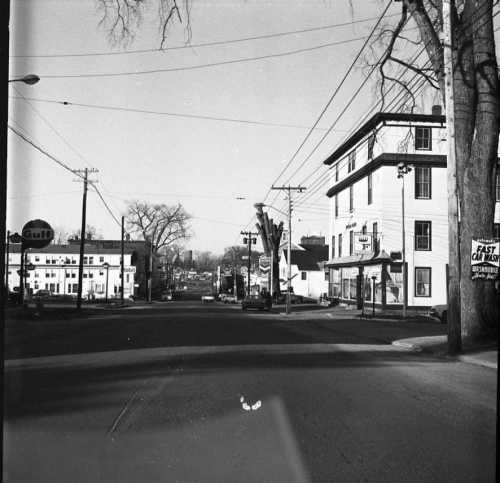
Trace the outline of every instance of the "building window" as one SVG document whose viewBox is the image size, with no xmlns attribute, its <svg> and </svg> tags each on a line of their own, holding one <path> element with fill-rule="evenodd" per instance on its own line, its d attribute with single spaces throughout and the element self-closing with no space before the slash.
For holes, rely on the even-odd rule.
<svg viewBox="0 0 500 483">
<path fill-rule="evenodd" d="M 48 258 L 46 258 L 46 264 L 50 264 L 50 259 Z"/>
<path fill-rule="evenodd" d="M 87 273 L 83 273 L 83 278 L 87 278 L 88 274 Z"/>
<path fill-rule="evenodd" d="M 35 261 L 38 262 L 40 261 L 40 257 L 39 256 L 35 256 Z"/>
<path fill-rule="evenodd" d="M 45 278 L 50 278 L 50 273 L 48 272 L 45 273 Z"/>
<path fill-rule="evenodd" d="M 55 278 L 56 277 L 56 273 L 55 272 L 51 272 L 51 278 Z"/>
<path fill-rule="evenodd" d="M 335 202 L 334 200 L 335 206 L 335 218 L 337 218 L 339 213 L 338 204 L 338 195 L 335 195 Z"/>
<path fill-rule="evenodd" d="M 348 154 L 348 172 L 350 172 L 354 170 L 355 169 L 356 151 L 354 150 Z"/>
<path fill-rule="evenodd" d="M 71 278 L 76 278 L 76 273 L 72 272 L 71 274 Z"/>
<path fill-rule="evenodd" d="M 76 260 L 74 259 L 72 259 L 71 262 L 71 264 L 76 264 Z"/>
<path fill-rule="evenodd" d="M 56 264 L 57 261 L 54 257 L 51 261 L 52 264 Z"/>
<path fill-rule="evenodd" d="M 335 236 L 336 235 L 332 236 L 331 242 L 332 246 L 332 258 L 335 258 L 335 244 L 336 240 Z"/>
<path fill-rule="evenodd" d="M 376 221 L 372 226 L 373 246 L 373 248 L 374 252 L 378 252 L 378 224 Z"/>
<path fill-rule="evenodd" d="M 415 129 L 415 150 L 428 150 L 428 151 L 432 149 L 432 145 L 431 128 L 429 127 L 422 127 L 417 126 Z"/>
<path fill-rule="evenodd" d="M 99 259 L 99 260 L 101 263 L 104 262 L 104 256 L 100 256 Z"/>
<path fill-rule="evenodd" d="M 431 167 L 415 167 L 415 199 L 431 199 Z"/>
<path fill-rule="evenodd" d="M 431 267 L 415 267 L 415 297 L 431 297 Z"/>
<path fill-rule="evenodd" d="M 89 274 L 89 278 L 93 278 L 93 274 L 91 271 Z"/>
<path fill-rule="evenodd" d="M 129 283 L 130 279 L 129 280 L 129 275 L 127 272 L 126 277 L 126 283 Z"/>
<path fill-rule="evenodd" d="M 372 159 L 373 157 L 373 150 L 375 142 L 375 135 L 371 135 L 368 139 L 368 159 Z"/>
<path fill-rule="evenodd" d="M 431 250 L 431 221 L 415 221 L 415 250 Z"/>
<path fill-rule="evenodd" d="M 353 255 L 354 241 L 354 232 L 351 230 L 349 233 L 349 255 Z"/>
<path fill-rule="evenodd" d="M 367 226 L 365 225 L 363 225 L 362 230 L 362 234 L 366 234 L 367 232 Z"/>
<path fill-rule="evenodd" d="M 83 259 L 83 264 L 86 264 L 84 265 L 88 264 L 88 257 L 84 256 Z"/>
<path fill-rule="evenodd" d="M 89 259 L 89 264 L 91 264 L 91 266 L 94 262 L 93 256 L 90 256 Z"/>
<path fill-rule="evenodd" d="M 338 256 L 341 257 L 342 257 L 342 234 L 339 234 L 338 237 Z"/>
<path fill-rule="evenodd" d="M 499 239 L 500 239 L 500 223 L 495 223 L 494 226 L 494 232 L 493 234 L 494 238 Z"/>
<path fill-rule="evenodd" d="M 68 272 L 66 272 L 65 275 L 66 278 L 70 278 L 70 273 Z"/>
<path fill-rule="evenodd" d="M 302 271 L 301 274 L 301 280 L 307 280 L 307 273 L 306 271 Z"/>
<path fill-rule="evenodd" d="M 495 188 L 496 186 L 495 193 L 495 199 L 496 201 L 500 201 L 500 173 L 498 172 L 496 174 L 496 179 Z M 498 168 L 496 169 L 498 170 Z"/>
<path fill-rule="evenodd" d="M 339 163 L 336 163 L 335 168 L 335 181 L 337 182 L 339 179 Z"/>
<path fill-rule="evenodd" d="M 372 173 L 369 173 L 367 177 L 367 187 L 368 191 L 367 194 L 368 204 L 372 204 Z"/>
<path fill-rule="evenodd" d="M 354 208 L 353 203 L 354 198 L 353 197 L 353 186 L 352 184 L 349 188 L 349 211 L 352 212 L 353 212 Z"/>
</svg>

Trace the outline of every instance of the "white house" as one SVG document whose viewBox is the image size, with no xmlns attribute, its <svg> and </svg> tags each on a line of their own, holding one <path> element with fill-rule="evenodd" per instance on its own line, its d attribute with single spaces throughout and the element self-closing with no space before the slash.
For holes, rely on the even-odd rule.
<svg viewBox="0 0 500 483">
<path fill-rule="evenodd" d="M 291 257 L 291 274 L 292 278 L 291 283 L 295 294 L 311 298 L 317 298 L 328 291 L 328 276 L 321 265 L 328 259 L 329 247 L 325 243 L 324 237 L 302 237 L 300 245 L 292 244 Z M 279 263 L 280 281 L 280 286 L 281 290 L 286 292 L 287 287 L 288 267 L 287 256 L 288 258 L 287 243 L 283 243 L 280 247 L 280 259 Z"/>
<path fill-rule="evenodd" d="M 30 269 L 26 270 L 25 291 L 26 295 L 35 294 L 40 290 L 47 290 L 54 294 L 76 296 L 78 288 L 79 247 L 75 244 L 64 245 L 52 244 L 42 249 L 28 249 L 25 253 L 25 262 Z M 120 248 L 102 248 L 92 244 L 86 244 L 83 262 L 82 297 L 95 299 L 106 298 L 106 289 L 109 298 L 120 297 L 121 277 L 121 268 L 120 264 L 121 252 Z M 19 289 L 20 283 L 19 273 L 21 257 L 20 244 L 11 244 L 9 248 L 8 265 L 8 286 L 10 290 Z M 131 264 L 132 251 L 126 249 L 124 253 L 124 298 L 134 294 L 134 283 L 136 267 Z"/>
<path fill-rule="evenodd" d="M 431 115 L 403 113 L 378 113 L 365 123 L 323 162 L 330 167 L 330 187 L 326 195 L 330 198 L 330 254 L 327 266 L 330 280 L 329 295 L 360 306 L 363 298 L 372 302 L 372 289 L 375 284 L 375 302 L 384 306 L 399 306 L 406 292 L 408 307 L 423 307 L 446 303 L 448 248 L 448 234 L 445 117 L 436 109 Z M 406 173 L 398 178 L 398 166 L 401 162 Z M 403 287 L 403 269 L 407 274 L 407 284 Z M 498 222 L 499 203 L 497 203 L 495 221 Z M 497 202 L 500 189 L 497 174 Z M 402 262 L 404 245 L 406 266 Z M 403 213 L 405 235 L 403 244 Z"/>
</svg>

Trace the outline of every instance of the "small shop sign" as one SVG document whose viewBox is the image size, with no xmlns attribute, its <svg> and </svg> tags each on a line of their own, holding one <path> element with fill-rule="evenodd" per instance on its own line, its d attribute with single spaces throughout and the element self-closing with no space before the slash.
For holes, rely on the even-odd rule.
<svg viewBox="0 0 500 483">
<path fill-rule="evenodd" d="M 354 233 L 354 254 L 361 254 L 373 251 L 372 248 L 372 233 Z"/>
<path fill-rule="evenodd" d="M 500 241 L 488 239 L 472 238 L 471 257 L 471 276 L 472 280 L 494 280 L 498 274 L 500 266 Z"/>
</svg>

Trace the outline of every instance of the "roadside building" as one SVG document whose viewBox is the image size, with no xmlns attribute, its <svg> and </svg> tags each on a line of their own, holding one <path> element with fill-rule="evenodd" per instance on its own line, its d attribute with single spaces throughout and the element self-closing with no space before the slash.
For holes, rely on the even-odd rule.
<svg viewBox="0 0 500 483">
<path fill-rule="evenodd" d="M 329 156 L 323 163 L 330 166 L 330 187 L 326 195 L 330 198 L 330 255 L 325 267 L 329 274 L 329 295 L 360 307 L 363 299 L 372 302 L 374 286 L 376 304 L 386 307 L 401 307 L 405 293 L 408 307 L 426 307 L 446 302 L 448 245 L 446 154 L 447 150 L 445 120 L 439 109 L 433 109 L 433 114 L 389 113 L 378 113 L 366 122 Z M 403 212 L 404 216 L 404 240 L 406 265 L 403 265 Z M 406 286 L 403 286 L 403 270 L 407 270 Z M 495 221 L 498 222 L 499 203 L 497 203 Z M 406 174 L 398 175 L 398 164 Z M 498 178 L 497 174 L 497 202 L 499 198 Z"/>
<path fill-rule="evenodd" d="M 79 246 L 75 244 L 62 245 L 52 244 L 44 248 L 38 249 L 27 249 L 25 261 L 32 269 L 26 271 L 25 290 L 26 295 L 33 295 L 41 290 L 48 291 L 53 295 L 64 295 L 76 297 L 78 289 Z M 105 299 L 107 286 L 108 298 L 115 298 L 120 297 L 121 280 L 121 250 L 116 248 L 104 248 L 91 244 L 85 244 L 85 254 L 83 261 L 82 297 L 86 299 Z M 8 277 L 10 290 L 19 289 L 21 280 L 19 275 L 21 256 L 19 244 L 11 244 L 9 252 L 9 262 Z M 134 288 L 136 268 L 131 262 L 132 258 L 132 250 L 126 249 L 124 255 L 124 298 L 134 295 Z"/>
<path fill-rule="evenodd" d="M 291 255 L 291 285 L 295 294 L 300 296 L 317 299 L 328 290 L 328 280 L 323 267 L 323 263 L 328 260 L 329 252 L 329 247 L 325 243 L 325 237 L 301 237 L 301 244 L 292 244 Z M 287 243 L 282 243 L 280 247 L 280 256 L 279 267 L 281 290 L 287 292 L 288 261 Z"/>
</svg>

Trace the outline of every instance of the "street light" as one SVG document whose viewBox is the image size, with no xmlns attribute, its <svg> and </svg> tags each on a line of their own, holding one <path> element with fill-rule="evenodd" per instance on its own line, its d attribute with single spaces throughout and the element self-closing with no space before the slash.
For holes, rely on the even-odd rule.
<svg viewBox="0 0 500 483">
<path fill-rule="evenodd" d="M 403 309 L 402 313 L 404 319 L 407 315 L 407 299 L 406 294 L 407 278 L 406 267 L 405 244 L 405 190 L 404 175 L 408 174 L 413 169 L 407 165 L 403 162 L 399 162 L 397 166 L 397 178 L 401 178 L 402 182 L 401 200 L 402 204 L 402 264 L 403 286 L 402 295 Z"/>
<path fill-rule="evenodd" d="M 22 82 L 29 85 L 33 85 L 39 82 L 40 78 L 38 75 L 32 74 L 28 74 L 21 78 L 11 79 L 8 80 L 9 83 L 14 82 Z"/>
<path fill-rule="evenodd" d="M 107 304 L 108 300 L 108 283 L 109 269 L 110 265 L 108 262 L 104 262 L 102 265 L 106 270 L 106 280 L 105 297 L 105 301 Z"/>
</svg>

